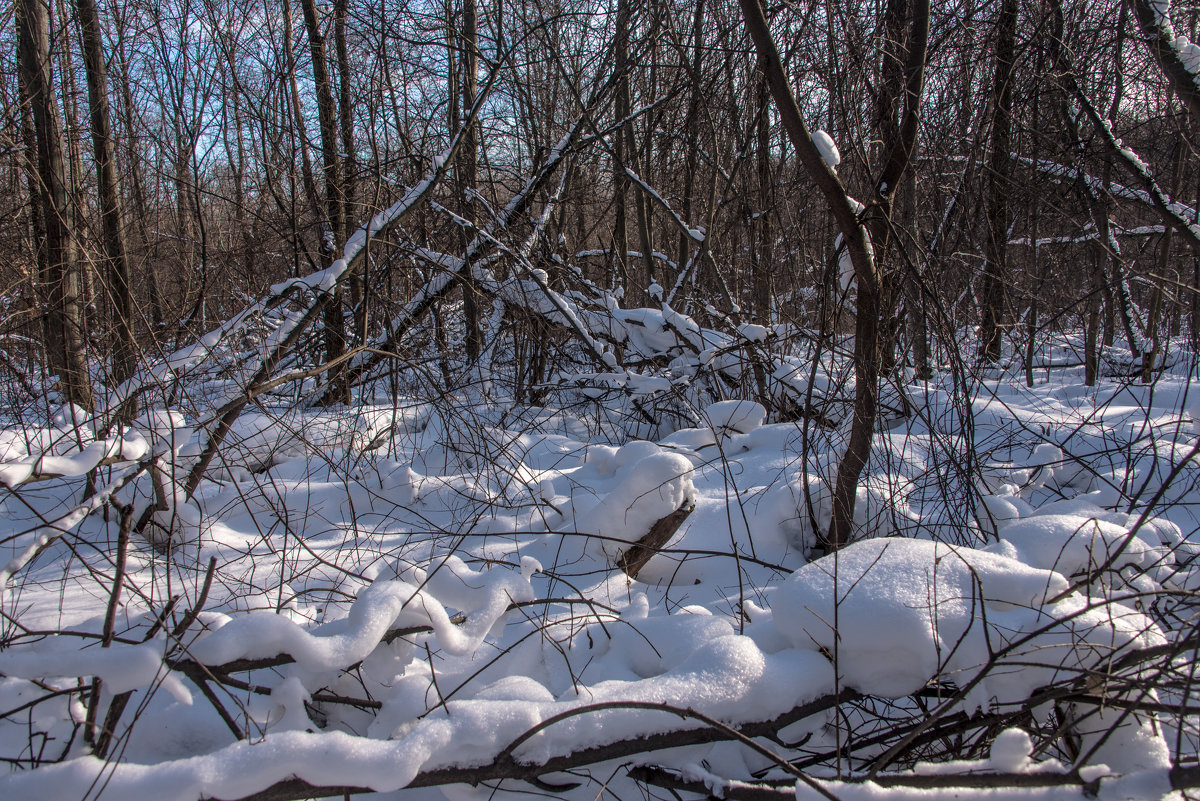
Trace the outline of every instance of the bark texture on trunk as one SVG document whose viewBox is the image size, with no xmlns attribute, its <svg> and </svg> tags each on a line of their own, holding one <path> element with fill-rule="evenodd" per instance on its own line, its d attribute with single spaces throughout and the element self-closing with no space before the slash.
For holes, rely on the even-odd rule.
<svg viewBox="0 0 1200 801">
<path fill-rule="evenodd" d="M 83 55 L 88 87 L 91 132 L 102 221 L 102 239 L 104 250 L 106 293 L 112 311 L 113 327 L 111 338 L 113 383 L 119 383 L 132 376 L 136 355 L 136 346 L 133 330 L 133 309 L 130 268 L 123 230 L 123 214 L 115 161 L 109 102 L 107 69 L 102 47 L 98 13 L 94 0 L 74 0 L 82 35 Z"/>
<path fill-rule="evenodd" d="M 1000 360 L 1006 319 L 1008 272 L 1007 249 L 1011 176 L 1012 112 L 1012 83 L 1015 54 L 1015 41 L 1018 6 L 1017 0 L 1003 0 L 997 21 L 996 65 L 991 100 L 994 111 L 992 130 L 986 220 L 987 230 L 981 294 L 980 356 L 984 362 L 994 364 Z"/>
<path fill-rule="evenodd" d="M 51 370 L 60 377 L 63 399 L 89 409 L 93 406 L 91 385 L 86 371 L 83 286 L 77 260 L 77 247 L 72 228 L 73 216 L 68 187 L 60 119 L 51 67 L 49 8 L 38 0 L 19 0 L 16 8 L 18 35 L 19 81 L 32 109 L 37 152 L 30 162 L 36 165 L 39 184 L 37 201 L 40 205 L 46 240 L 46 256 L 40 281 L 44 294 L 47 362 Z"/>
</svg>

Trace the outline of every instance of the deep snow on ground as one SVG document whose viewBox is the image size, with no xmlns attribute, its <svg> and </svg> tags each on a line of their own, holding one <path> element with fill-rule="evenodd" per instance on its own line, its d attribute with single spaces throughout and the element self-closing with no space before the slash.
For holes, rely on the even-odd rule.
<svg viewBox="0 0 1200 801">
<path fill-rule="evenodd" d="M 700 424 L 648 440 L 619 438 L 601 410 L 518 407 L 473 395 L 362 401 L 351 410 L 247 410 L 193 500 L 178 489 L 198 450 L 190 416 L 161 409 L 143 414 L 135 428 L 97 440 L 88 420 L 61 413 L 48 425 L 15 424 L 0 434 L 0 482 L 15 486 L 32 474 L 64 474 L 4 491 L 0 543 L 4 648 L 0 652 L 0 753 L 11 771 L 0 779 L 0 798 L 237 799 L 293 776 L 318 784 L 395 791 L 431 770 L 492 764 L 498 756 L 532 764 L 614 742 L 703 725 L 661 710 L 620 708 L 620 702 L 666 704 L 735 724 L 766 721 L 844 689 L 877 698 L 847 716 L 822 710 L 790 725 L 772 748 L 827 774 L 850 733 L 922 714 L 912 699 L 970 716 L 1018 710 L 1046 686 L 1086 680 L 1132 652 L 1194 636 L 1189 595 L 1200 583 L 1191 563 L 1200 522 L 1195 465 L 1197 393 L 1181 367 L 1150 386 L 1112 379 L 1088 389 L 1075 369 L 1054 368 L 1028 389 L 1012 374 L 971 382 L 969 403 L 952 377 L 904 387 L 912 414 L 883 422 L 857 504 L 855 544 L 820 558 L 814 532 L 825 528 L 842 433 L 767 421 L 760 405 L 734 399 L 694 409 Z M 1131 702 L 1181 703 L 1178 688 L 1087 682 L 1094 704 L 1078 703 L 1072 736 L 1090 775 L 1140 776 L 1104 786 L 1113 797 L 1158 797 L 1168 767 L 1197 753 L 1195 717 L 1121 713 Z M 160 487 L 145 473 L 116 488 L 113 498 L 140 511 L 157 496 L 169 501 L 145 536 L 132 539 L 111 645 L 99 642 L 112 590 L 119 532 L 115 508 L 71 515 L 86 499 L 82 473 L 107 458 L 97 483 L 102 491 L 154 448 L 163 451 Z M 673 767 L 712 782 L 784 777 L 763 754 L 726 742 L 644 753 L 631 761 Z M 1030 755 L 1030 737 L 1013 732 L 949 770 L 1063 771 L 1071 755 L 1054 749 Z M 88 755 L 80 681 L 102 679 L 101 718 L 115 694 L 133 691 L 106 761 Z M 624 773 L 628 755 L 590 768 L 590 777 L 548 774 L 550 783 L 583 782 L 570 798 L 643 797 Z M 679 530 L 633 579 L 617 567 L 622 554 L 661 518 L 691 507 Z M 178 662 L 215 666 L 284 655 L 291 659 L 199 686 Z M 405 797 L 484 798 L 495 790 L 457 785 L 408 791 Z M 858 770 L 887 748 L 868 744 L 845 749 L 840 768 Z M 205 602 L 185 628 L 178 625 L 197 604 L 210 560 L 216 565 Z M 1054 705 L 1042 703 L 1027 726 L 1046 724 Z M 839 797 L 860 798 L 866 789 L 838 784 Z M 530 787 L 508 780 L 502 793 Z"/>
</svg>

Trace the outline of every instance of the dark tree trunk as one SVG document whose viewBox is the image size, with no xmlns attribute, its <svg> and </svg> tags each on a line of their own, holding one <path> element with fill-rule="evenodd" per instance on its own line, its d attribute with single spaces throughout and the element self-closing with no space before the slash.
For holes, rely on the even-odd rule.
<svg viewBox="0 0 1200 801">
<path fill-rule="evenodd" d="M 980 356 L 985 363 L 994 364 L 1000 360 L 1006 319 L 1008 274 L 1007 249 L 1011 176 L 1012 114 L 1012 84 L 1015 54 L 1015 39 L 1018 10 L 1018 0 L 1002 0 L 997 23 L 996 66 L 991 98 L 994 111 L 991 140 L 986 220 L 987 230 L 981 296 Z"/>
<path fill-rule="evenodd" d="M 614 227 L 612 241 L 613 269 L 617 280 L 624 288 L 628 296 L 633 294 L 633 281 L 628 262 L 627 201 L 631 180 L 626 172 L 628 138 L 623 124 L 614 135 L 613 159 L 614 181 Z M 629 0 L 617 0 L 614 67 L 617 78 L 615 102 L 615 116 L 618 123 L 629 116 L 631 103 L 629 80 L 629 37 L 630 15 Z"/>
<path fill-rule="evenodd" d="M 461 47 L 461 109 L 468 112 L 475 103 L 478 89 L 477 14 L 475 0 L 462 0 L 462 26 L 459 40 Z M 456 165 L 461 214 L 473 225 L 476 221 L 473 193 L 477 190 L 478 170 L 478 127 L 472 122 L 465 132 Z M 465 343 L 468 358 L 474 363 L 482 354 L 482 336 L 480 328 L 480 313 L 476 288 L 469 265 L 463 272 Z M 473 237 L 473 232 L 464 232 L 469 237 Z M 451 92 L 456 91 L 452 83 Z M 458 130 L 456 124 L 451 130 Z"/>
<path fill-rule="evenodd" d="M 697 0 L 693 13 L 692 26 L 692 56 L 689 75 L 689 95 L 684 126 L 684 156 L 685 162 L 683 179 L 682 218 L 691 225 L 695 214 L 695 196 L 696 174 L 698 167 L 700 105 L 703 100 L 704 89 L 701 77 L 701 68 L 703 64 L 704 38 L 705 0 Z M 678 265 L 680 270 L 686 269 L 693 242 L 686 231 L 681 231 L 678 246 Z"/>
<path fill-rule="evenodd" d="M 754 310 L 760 322 L 770 323 L 773 288 L 773 246 L 770 216 L 773 204 L 770 159 L 770 95 L 765 76 L 760 75 L 756 83 L 756 103 L 758 114 L 756 137 L 756 166 L 758 195 L 753 226 L 756 244 L 752 251 L 752 274 Z"/>
<path fill-rule="evenodd" d="M 357 227 L 355 208 L 355 189 L 357 178 L 357 168 L 353 121 L 353 110 L 351 90 L 351 69 L 346 34 L 348 0 L 334 0 L 334 30 L 335 52 L 339 81 L 338 116 L 343 156 L 342 172 L 343 216 L 343 241 L 349 238 Z M 360 269 L 355 270 L 349 278 L 351 300 L 355 310 L 354 337 L 358 343 L 364 343 L 367 337 L 369 314 L 366 290 L 366 277 L 368 262 L 364 261 Z"/>
<path fill-rule="evenodd" d="M 310 49 L 317 100 L 325 194 L 325 218 L 320 231 L 321 268 L 328 268 L 336 258 L 345 236 L 345 223 L 341 160 L 338 150 L 338 127 L 337 114 L 328 67 L 324 37 L 317 14 L 315 0 L 301 0 Z M 331 364 L 345 353 L 346 335 L 340 290 L 333 288 L 334 298 L 325 308 L 325 360 Z M 350 401 L 350 388 L 345 379 L 345 364 L 329 367 L 327 379 L 337 398 L 346 403 Z"/>
<path fill-rule="evenodd" d="M 18 31 L 19 79 L 32 110 L 37 152 L 30 161 L 37 164 L 38 196 L 46 238 L 44 270 L 41 277 L 46 303 L 46 348 L 49 367 L 60 376 L 63 398 L 90 410 L 93 400 L 85 364 L 82 283 L 77 262 L 76 243 L 71 227 L 73 216 L 67 183 L 56 89 L 52 78 L 49 35 L 50 23 L 47 6 L 37 0 L 19 0 L 16 10 Z"/>
<path fill-rule="evenodd" d="M 126 68 L 130 55 L 125 46 L 125 25 L 123 20 L 118 20 L 118 50 L 121 67 L 118 82 L 121 118 L 125 136 L 125 153 L 132 197 L 137 239 L 137 251 L 144 266 L 147 291 L 150 297 L 150 323 L 154 337 L 159 336 L 166 326 L 165 302 L 157 272 L 157 241 L 152 243 L 149 231 L 150 208 L 147 202 L 140 156 L 137 149 L 134 133 L 134 103 L 129 74 Z"/>
<path fill-rule="evenodd" d="M 133 329 L 133 306 L 131 288 L 130 268 L 124 236 L 120 192 L 115 163 L 110 111 L 107 93 L 108 81 L 98 16 L 94 0 L 75 0 L 81 31 L 90 107 L 90 120 L 101 213 L 107 292 L 113 315 L 112 348 L 112 379 L 116 384 L 125 381 L 133 374 L 136 351 Z"/>
</svg>

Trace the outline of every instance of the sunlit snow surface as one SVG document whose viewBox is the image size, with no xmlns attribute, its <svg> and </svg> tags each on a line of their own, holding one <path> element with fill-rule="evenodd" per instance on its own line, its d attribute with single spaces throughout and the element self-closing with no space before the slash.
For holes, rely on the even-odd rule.
<svg viewBox="0 0 1200 801">
<path fill-rule="evenodd" d="M 1196 524 L 1195 467 L 1177 468 L 1197 442 L 1187 381 L 1167 376 L 1155 386 L 1080 386 L 1072 370 L 1058 370 L 1029 390 L 1011 376 L 972 386 L 974 465 L 961 463 L 968 442 L 948 384 L 909 385 L 914 415 L 881 431 L 856 507 L 856 544 L 811 562 L 811 550 L 829 520 L 837 443 L 796 423 L 765 423 L 761 405 L 734 399 L 696 410 L 701 426 L 628 442 L 586 415 L 492 404 L 468 397 L 362 404 L 353 411 L 245 412 L 195 499 L 188 501 L 166 481 L 167 509 L 155 513 L 158 550 L 135 535 L 111 647 L 93 637 L 41 636 L 36 632 L 102 632 L 116 552 L 117 514 L 95 513 L 67 533 L 45 527 L 82 502 L 82 474 L 106 456 L 138 459 L 156 447 L 179 480 L 196 456 L 188 418 L 162 409 L 101 440 L 69 413 L 40 428 L 12 428 L 0 434 L 0 479 L 14 486 L 40 471 L 68 476 L 28 483 L 4 499 L 0 560 L 11 574 L 2 599 L 7 646 L 0 655 L 0 714 L 0 747 L 13 772 L 0 779 L 0 799 L 97 798 L 136 799 L 237 798 L 296 775 L 314 784 L 399 790 L 424 771 L 486 764 L 529 728 L 568 710 L 603 702 L 654 702 L 695 709 L 730 724 L 769 720 L 841 688 L 903 703 L 932 682 L 968 716 L 1012 709 L 1045 686 L 1084 675 L 1133 649 L 1154 647 L 1180 635 L 1150 613 L 1156 596 L 1200 588 L 1190 564 Z M 607 708 L 564 718 L 523 743 L 512 756 L 532 763 L 619 740 L 701 725 L 660 711 Z M 1079 737 L 1095 763 L 1121 774 L 1168 767 L 1175 735 L 1148 717 L 1093 710 Z M 134 690 L 108 763 L 88 756 L 78 725 L 87 713 L 76 694 L 53 694 L 93 675 L 102 679 L 106 695 Z M 723 743 L 656 753 L 640 760 L 745 780 L 766 764 L 748 751 Z M 238 743 L 212 703 L 173 666 L 183 660 L 211 665 L 283 655 L 290 663 L 234 674 L 262 692 L 208 683 L 245 739 Z M 786 738 L 802 757 L 836 750 L 847 720 L 823 711 L 789 727 Z M 620 556 L 661 518 L 691 508 L 679 529 L 632 581 L 616 567 Z M 991 760 L 1018 772 L 1036 767 L 1013 736 L 1000 740 Z M 179 641 L 168 635 L 196 602 L 210 558 L 218 565 L 206 603 Z M 151 475 L 116 490 L 116 499 L 142 510 L 156 495 Z M 408 790 L 404 797 L 484 797 L 488 789 Z M 619 761 L 591 770 L 599 782 L 615 775 Z M 599 786 L 585 782 L 570 798 L 594 798 Z M 862 798 L 866 788 L 843 787 L 842 798 Z M 165 628 L 151 625 L 175 598 Z M 1133 690 L 1110 689 L 1112 700 L 1124 701 Z M 618 776 L 618 794 L 638 792 Z"/>
</svg>

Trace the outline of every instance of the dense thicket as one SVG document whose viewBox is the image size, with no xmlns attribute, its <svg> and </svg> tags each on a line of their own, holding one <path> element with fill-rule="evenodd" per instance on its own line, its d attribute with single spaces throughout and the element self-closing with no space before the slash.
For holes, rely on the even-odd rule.
<svg viewBox="0 0 1200 801">
<path fill-rule="evenodd" d="M 784 132 L 736 5 L 711 1 L 683 6 L 666 3 L 474 5 L 259 3 L 152 3 L 23 5 L 3 29 L 3 149 L 6 377 L 24 381 L 59 375 L 65 393 L 84 398 L 63 351 L 81 352 L 99 381 L 111 383 L 129 374 L 124 316 L 144 361 L 189 341 L 241 309 L 275 282 L 326 267 L 349 233 L 420 180 L 467 115 L 484 83 L 488 88 L 464 147 L 422 206 L 376 246 L 324 320 L 329 358 L 379 339 L 389 319 L 437 265 L 419 257 L 420 248 L 458 255 L 573 129 L 564 158 L 535 190 L 528 209 L 491 234 L 525 251 L 556 288 L 584 281 L 623 292 L 624 307 L 647 306 L 650 282 L 680 287 L 672 303 L 706 322 L 718 315 L 847 331 L 837 278 L 836 224 Z M 1113 141 L 1135 152 L 1164 193 L 1192 216 L 1197 182 L 1191 121 L 1125 4 L 962 3 L 932 8 L 916 151 L 900 185 L 882 188 L 899 201 L 887 217 L 895 254 L 884 257 L 883 362 L 924 370 L 972 325 L 981 325 L 980 353 L 996 362 L 1002 338 L 1015 347 L 1082 321 L 1101 343 L 1123 335 L 1137 356 L 1195 317 L 1193 242 L 1171 234 Z M 894 2 L 769 8 L 770 22 L 801 111 L 811 128 L 825 130 L 841 150 L 840 177 L 852 196 L 870 201 L 904 100 L 895 83 L 907 53 L 910 3 Z M 489 302 L 469 280 L 435 305 L 444 334 L 437 349 L 476 359 Z M 47 23 L 45 52 L 31 54 L 45 86 L 19 86 L 17 22 L 39 11 Z M 545 375 L 544 337 L 532 335 L 516 372 L 533 393 Z M 39 143 L 52 136 L 56 118 L 62 189 L 38 169 Z M 518 267 L 491 242 L 478 248 L 501 274 Z M 73 237 L 70 259 L 59 253 L 60 225 Z M 532 217 L 545 205 L 550 213 L 527 244 Z M 1175 26 L 1186 33 L 1196 16 L 1177 8 Z M 87 334 L 72 348 L 62 332 Z"/>
<path fill-rule="evenodd" d="M 1193 421 L 1185 418 L 1200 329 L 1200 9 L 1149 0 L 889 0 L 770 4 L 752 0 L 527 0 L 332 0 L 18 0 L 0 23 L 0 503 L 13 522 L 0 539 L 0 692 L 45 693 L 6 712 L 71 699 L 53 725 L 71 731 L 58 759 L 105 760 L 140 718 L 125 707 L 137 687 L 186 675 L 239 746 L 280 723 L 245 699 L 278 695 L 288 724 L 390 740 L 432 728 L 437 709 L 389 693 L 419 660 L 389 674 L 385 651 L 422 641 L 430 668 L 424 698 L 440 696 L 431 641 L 461 681 L 464 703 L 523 699 L 478 691 L 477 649 L 513 649 L 535 634 L 568 652 L 592 636 L 574 606 L 587 606 L 602 628 L 645 605 L 677 624 L 695 571 L 696 608 L 736 618 L 736 649 L 815 664 L 810 694 L 718 715 L 788 751 L 788 770 L 908 767 L 920 758 L 981 757 L 1010 725 L 1037 735 L 1015 745 L 1074 765 L 1061 784 L 1087 784 L 1076 769 L 1126 748 L 1182 788 L 1197 780 L 1179 760 L 1195 758 L 1193 570 Z M 973 607 L 947 613 L 962 639 L 943 655 L 936 600 L 925 606 L 940 652 L 892 685 L 844 683 L 836 644 L 750 625 L 771 606 L 813 616 L 826 553 L 852 568 L 995 606 L 996 630 Z M 595 701 L 695 716 L 707 729 L 640 730 L 602 744 L 581 735 L 538 763 L 570 769 L 691 742 L 740 738 L 709 713 L 611 692 Z M 515 748 L 571 712 L 559 687 L 538 717 L 466 755 L 461 772 L 412 756 L 411 786 L 532 778 Z M 142 685 L 106 690 L 122 670 L 61 661 L 75 688 L 46 683 L 19 659 L 70 632 L 137 659 L 140 638 L 166 642 Z M 39 558 L 54 551 L 107 608 L 104 618 L 38 628 L 47 591 Z M 1053 412 L 1004 400 L 1005 382 L 1050 399 L 1050 370 L 1090 387 L 1115 378 L 1125 387 L 1087 413 L 1065 389 Z M 204 605 L 230 613 L 274 608 L 262 631 L 294 643 L 266 654 Z M 577 568 L 628 594 L 609 608 L 559 578 Z M 250 792 L 303 797 L 300 770 L 260 774 Z M 349 613 L 353 660 L 329 653 L 321 621 Z M 515 635 L 502 616 L 538 604 L 558 609 Z M 694 778 L 644 769 L 637 784 L 695 791 Z M 728 543 L 701 539 L 722 491 Z M 785 728 L 831 710 L 825 729 L 779 740 Z M 766 527 L 744 506 L 749 491 L 780 512 Z M 695 556 L 734 560 L 733 578 L 692 566 Z M 1171 753 L 1154 717 L 1178 702 Z M 766 431 L 787 432 L 777 462 L 763 455 Z M 44 767 L 32 733 L 15 767 Z M 700 648 L 708 635 L 670 630 L 663 640 Z M 457 597 L 434 577 L 441 569 L 472 589 Z M 846 609 L 914 608 L 885 596 Z M 1053 523 L 1014 524 L 1063 502 Z M 545 542 L 586 540 L 568 559 Z M 772 477 L 738 490 L 738 469 Z M 662 654 L 641 680 L 674 671 Z M 660 565 L 689 536 L 673 574 Z M 284 634 L 285 612 L 313 628 Z M 320 793 L 353 790 L 324 774 Z M 984 575 L 1003 597 L 974 593 Z M 1096 658 L 1103 636 L 1120 657 Z M 358 624 L 382 608 L 383 629 Z M 712 657 L 733 678 L 737 658 Z"/>
</svg>

